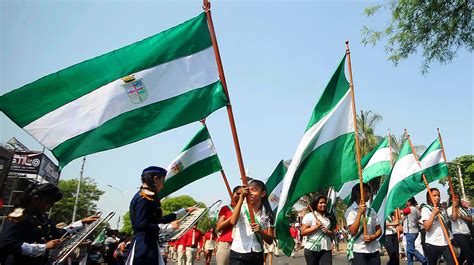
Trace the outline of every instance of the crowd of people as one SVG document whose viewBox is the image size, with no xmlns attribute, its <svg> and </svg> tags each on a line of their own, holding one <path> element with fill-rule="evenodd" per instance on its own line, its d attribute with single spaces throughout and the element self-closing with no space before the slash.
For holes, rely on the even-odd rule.
<svg viewBox="0 0 474 265">
<path fill-rule="evenodd" d="M 133 231 L 133 237 L 121 234 L 116 230 L 108 230 L 107 236 L 103 242 L 84 241 L 69 257 L 68 264 L 91 264 L 132 265 L 163 265 L 172 260 L 180 265 L 193 264 L 198 259 L 209 265 L 214 255 L 218 265 L 233 264 L 251 265 L 272 264 L 274 255 L 280 254 L 274 231 L 275 217 L 268 200 L 265 184 L 259 180 L 250 180 L 248 186 L 237 186 L 233 190 L 231 203 L 222 207 L 219 211 L 216 225 L 203 232 L 195 225 L 176 241 L 160 242 L 159 235 L 169 233 L 180 227 L 179 217 L 197 209 L 193 207 L 183 208 L 163 217 L 160 200 L 156 195 L 163 187 L 167 171 L 160 167 L 152 166 L 143 170 L 141 177 L 142 185 L 130 203 L 130 218 Z M 364 183 L 362 195 L 359 185 L 353 187 L 350 202 L 344 216 L 346 225 L 338 225 L 334 213 L 327 210 L 327 197 L 323 195 L 315 196 L 308 206 L 309 210 L 298 222 L 292 224 L 289 232 L 294 239 L 295 246 L 292 256 L 302 247 L 306 264 L 332 264 L 334 251 L 339 250 L 339 243 L 347 241 L 346 251 L 349 264 L 381 265 L 381 250 L 383 245 L 388 255 L 388 265 L 400 264 L 400 256 L 404 255 L 409 264 L 416 262 L 433 265 L 442 260 L 448 265 L 455 264 L 454 256 L 460 264 L 474 264 L 472 237 L 472 217 L 468 209 L 462 204 L 458 195 L 451 196 L 449 205 L 440 203 L 440 191 L 432 187 L 426 195 L 426 202 L 419 205 L 414 198 L 408 200 L 405 208 L 394 211 L 386 220 L 380 220 L 375 210 L 368 206 L 371 195 L 371 187 Z M 85 225 L 98 220 L 99 216 L 91 216 L 70 224 L 53 224 L 46 213 L 63 196 L 58 188 L 51 184 L 32 184 L 27 188 L 6 221 L 0 236 L 0 264 L 49 264 L 48 253 L 64 241 L 64 235 L 72 234 Z M 452 252 L 451 243 L 458 249 L 460 253 Z"/>
</svg>

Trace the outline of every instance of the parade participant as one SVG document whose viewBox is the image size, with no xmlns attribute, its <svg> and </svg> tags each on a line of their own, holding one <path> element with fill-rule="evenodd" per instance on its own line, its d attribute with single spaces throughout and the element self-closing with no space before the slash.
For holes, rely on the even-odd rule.
<svg viewBox="0 0 474 265">
<path fill-rule="evenodd" d="M 406 239 L 406 251 L 407 261 L 408 265 L 413 265 L 413 257 L 423 264 L 427 264 L 428 260 L 422 253 L 416 249 L 416 241 L 419 236 L 419 227 L 418 225 L 420 217 L 420 213 L 417 207 L 417 202 L 413 196 L 406 203 L 406 208 L 401 211 L 404 215 L 403 222 L 403 232 Z"/>
<path fill-rule="evenodd" d="M 445 225 L 448 220 L 446 213 L 440 209 L 440 191 L 436 188 L 431 188 L 430 191 L 433 198 L 432 202 L 428 191 L 426 195 L 427 204 L 422 204 L 421 215 L 421 220 L 426 231 L 425 246 L 425 253 L 428 260 L 428 264 L 433 265 L 437 264 L 439 258 L 442 256 L 448 265 L 455 264 L 448 245 L 448 242 L 445 237 L 438 216 L 439 212 Z"/>
<path fill-rule="evenodd" d="M 198 250 L 199 244 L 199 243 L 202 239 L 203 234 L 202 233 L 198 228 L 197 230 L 197 225 L 193 225 L 192 229 L 186 232 L 186 233 L 183 237 L 186 241 L 185 247 L 186 259 L 186 264 L 189 265 L 193 265 L 195 261 L 196 251 Z"/>
<path fill-rule="evenodd" d="M 299 247 L 299 242 L 300 244 L 299 237 L 299 232 L 297 228 L 296 227 L 295 223 L 292 223 L 290 227 L 290 234 L 294 241 L 294 247 L 291 254 L 291 257 L 294 258 Z"/>
<path fill-rule="evenodd" d="M 227 265 L 229 262 L 230 249 L 232 242 L 232 229 L 233 227 L 230 221 L 232 214 L 233 209 L 240 197 L 240 192 L 241 186 L 236 186 L 233 190 L 233 194 L 232 201 L 230 205 L 226 205 L 221 208 L 218 215 L 218 220 L 216 228 L 218 231 L 222 231 L 218 239 L 216 258 L 217 265 Z"/>
<path fill-rule="evenodd" d="M 265 242 L 263 242 L 264 248 L 264 264 L 267 265 L 272 265 L 273 261 L 273 254 L 275 251 L 275 241 L 273 241 L 272 244 L 268 244 Z"/>
<path fill-rule="evenodd" d="M 472 217 L 468 208 L 464 208 L 460 200 L 459 194 L 454 194 L 454 201 L 450 196 L 450 205 L 452 202 L 452 206 L 447 209 L 447 212 L 452 221 L 451 226 L 453 235 L 455 240 L 457 244 L 461 250 L 460 255 L 458 260 L 459 264 L 463 264 L 464 261 L 467 260 L 467 264 L 474 264 L 474 255 L 473 251 L 471 234 L 469 228 L 472 224 Z"/>
<path fill-rule="evenodd" d="M 366 203 L 370 199 L 371 189 L 368 184 L 364 183 L 363 185 L 364 197 L 365 202 L 361 202 L 360 189 L 359 184 L 354 186 L 351 193 L 351 206 L 345 211 L 345 218 L 348 226 L 348 230 L 350 237 L 347 248 L 348 259 L 354 264 L 361 265 L 381 265 L 379 247 L 377 240 L 382 233 L 381 226 L 376 214 L 375 210 L 371 208 L 367 209 Z M 363 222 L 365 222 L 367 227 L 367 233 L 364 237 Z"/>
<path fill-rule="evenodd" d="M 180 265 L 185 265 L 186 263 L 186 247 L 187 237 L 183 236 L 177 240 L 176 243 L 175 247 L 177 252 L 177 264 Z"/>
<path fill-rule="evenodd" d="M 230 222 L 234 227 L 233 240 L 231 247 L 230 260 L 230 265 L 263 265 L 263 241 L 270 243 L 274 240 L 272 224 L 273 224 L 273 214 L 269 203 L 265 185 L 262 181 L 256 180 L 249 181 L 249 187 L 242 187 L 241 194 L 232 214 Z M 249 209 L 248 203 L 243 203 L 248 193 L 253 209 Z M 254 210 L 255 223 L 250 223 L 250 212 Z"/>
<path fill-rule="evenodd" d="M 391 212 L 393 213 L 387 217 L 385 221 L 385 237 L 384 246 L 387 251 L 389 258 L 389 262 L 388 260 L 387 265 L 398 265 L 400 264 L 399 259 L 399 244 L 397 230 L 400 224 L 398 221 L 393 221 L 397 219 L 397 217 L 395 216 L 395 212 Z"/>
<path fill-rule="evenodd" d="M 332 248 L 331 250 L 332 237 L 334 234 L 334 229 L 336 225 L 336 219 L 334 215 L 329 213 L 326 206 L 327 201 L 327 197 L 323 195 L 319 195 L 311 202 L 311 207 L 314 211 L 306 214 L 303 218 L 302 222 L 301 233 L 302 236 L 307 236 L 306 244 L 304 244 L 304 254 L 307 265 L 321 265 L 332 264 Z"/>
<path fill-rule="evenodd" d="M 130 206 L 130 219 L 134 233 L 133 241 L 129 256 L 125 264 L 144 265 L 150 264 L 155 265 L 164 265 L 164 261 L 162 257 L 158 242 L 159 232 L 169 232 L 179 227 L 179 221 L 175 221 L 178 215 L 193 211 L 193 207 L 179 210 L 166 216 L 162 216 L 161 204 L 157 194 L 163 187 L 165 178 L 167 171 L 161 167 L 151 166 L 144 169 L 141 176 L 142 185 L 131 201 Z"/>
<path fill-rule="evenodd" d="M 47 257 L 48 250 L 53 249 L 61 243 L 60 237 L 65 233 L 72 233 L 81 228 L 84 224 L 92 222 L 98 219 L 98 215 L 85 218 L 70 225 L 61 230 L 57 228 L 49 218 L 47 212 L 52 207 L 55 202 L 59 201 L 62 197 L 60 190 L 52 184 L 48 183 L 41 184 L 31 183 L 20 196 L 18 200 L 15 204 L 15 209 L 8 216 L 4 224 L 2 233 L 0 235 L 0 264 L 7 265 L 11 264 L 20 265 L 29 265 L 33 264 L 38 265 L 46 264 L 48 262 Z"/>
<path fill-rule="evenodd" d="M 204 260 L 205 264 L 209 265 L 210 264 L 213 252 L 216 247 L 216 242 L 217 236 L 214 231 L 214 227 L 211 227 L 208 232 L 204 235 L 203 239 L 204 253 Z"/>
</svg>

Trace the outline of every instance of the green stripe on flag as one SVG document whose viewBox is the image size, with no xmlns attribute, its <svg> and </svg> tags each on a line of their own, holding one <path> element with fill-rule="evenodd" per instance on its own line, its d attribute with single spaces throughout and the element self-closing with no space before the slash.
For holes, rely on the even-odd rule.
<svg viewBox="0 0 474 265">
<path fill-rule="evenodd" d="M 128 112 L 108 121 L 101 126 L 66 141 L 51 151 L 58 159 L 62 167 L 74 159 L 88 154 L 111 149 L 131 143 L 149 137 L 153 135 L 200 119 L 203 112 L 206 116 L 228 103 L 220 81 L 209 85 L 209 86 L 191 91 L 179 96 L 150 105 Z M 203 104 L 202 98 L 209 98 L 210 100 L 207 104 Z M 120 133 L 116 132 L 120 129 Z"/>
<path fill-rule="evenodd" d="M 96 89 L 113 81 L 133 73 L 186 56 L 196 53 L 212 46 L 205 13 L 201 14 L 177 26 L 138 42 L 72 66 L 39 79 L 18 89 L 12 91 L 0 97 L 0 109 L 12 120 L 21 127 L 25 126 L 48 113 Z"/>
<path fill-rule="evenodd" d="M 275 188 L 282 180 L 284 176 L 287 171 L 287 166 L 286 168 L 284 160 L 281 160 L 268 179 L 265 185 L 266 187 L 267 193 L 271 193 Z"/>
<path fill-rule="evenodd" d="M 191 140 L 182 150 L 182 152 L 187 150 L 194 146 L 211 138 L 206 126 L 202 126 L 202 127 L 198 132 Z"/>
</svg>

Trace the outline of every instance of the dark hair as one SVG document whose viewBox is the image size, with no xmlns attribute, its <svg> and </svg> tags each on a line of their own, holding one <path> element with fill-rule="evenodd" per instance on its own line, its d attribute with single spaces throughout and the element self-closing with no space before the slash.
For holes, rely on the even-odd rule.
<svg viewBox="0 0 474 265">
<path fill-rule="evenodd" d="M 450 194 L 449 199 L 449 205 L 452 205 L 453 203 L 452 197 Z M 459 193 L 454 193 L 455 198 L 457 196 L 461 201 L 461 197 Z M 459 207 L 463 207 L 461 202 L 459 206 Z"/>
<path fill-rule="evenodd" d="M 433 202 L 431 200 L 430 193 L 432 193 L 434 191 L 438 191 L 439 194 L 439 189 L 435 188 L 430 188 L 430 191 L 426 193 L 426 200 L 427 204 L 432 205 L 433 205 Z"/>
<path fill-rule="evenodd" d="M 232 191 L 232 193 L 235 193 L 241 189 L 241 188 L 240 184 L 239 186 L 235 186 Z"/>
<path fill-rule="evenodd" d="M 350 197 L 349 205 L 350 205 L 354 202 L 359 203 L 360 201 L 360 189 L 359 185 L 361 184 L 357 184 L 353 186 L 351 193 L 351 199 Z M 363 183 L 363 188 L 364 190 L 367 189 L 370 191 L 371 191 L 371 188 L 369 184 L 365 183 Z"/>
<path fill-rule="evenodd" d="M 332 212 L 328 212 L 327 207 L 326 210 L 324 213 L 324 215 L 328 218 L 330 222 L 329 229 L 331 229 L 331 230 L 335 228 L 337 221 L 335 214 Z M 311 203 L 311 206 L 314 211 L 317 211 L 317 205 L 321 199 L 325 199 L 325 200 L 327 204 L 328 200 L 327 196 L 320 194 L 315 197 Z"/>
<path fill-rule="evenodd" d="M 418 204 L 415 198 L 413 197 L 412 197 L 407 201 L 409 202 L 411 206 L 416 206 Z"/>
<path fill-rule="evenodd" d="M 60 190 L 54 185 L 49 183 L 39 184 L 35 182 L 30 184 L 18 198 L 15 204 L 14 203 L 15 208 L 26 208 L 30 205 L 31 199 L 37 196 L 40 198 L 45 199 L 52 203 L 59 201 L 62 197 Z"/>
<path fill-rule="evenodd" d="M 167 171 L 163 168 L 155 166 L 149 166 L 142 171 L 141 179 L 143 183 L 146 183 L 152 191 L 156 192 L 156 187 L 155 183 L 153 179 L 154 176 L 165 177 L 167 173 Z"/>
<path fill-rule="evenodd" d="M 262 205 L 264 206 L 266 214 L 269 216 L 270 222 L 273 226 L 274 222 L 274 216 L 268 199 L 268 195 L 265 184 L 261 181 L 260 180 L 252 179 L 249 183 L 249 187 L 250 185 L 259 187 L 263 192 L 264 190 L 266 194 L 265 195 L 262 199 Z"/>
</svg>

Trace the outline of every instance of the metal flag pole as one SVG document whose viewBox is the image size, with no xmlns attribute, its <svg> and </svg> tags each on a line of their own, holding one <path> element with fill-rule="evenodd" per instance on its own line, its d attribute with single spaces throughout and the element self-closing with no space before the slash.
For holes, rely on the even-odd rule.
<svg viewBox="0 0 474 265">
<path fill-rule="evenodd" d="M 75 222 L 76 215 L 78 203 L 79 197 L 80 188 L 83 176 L 83 172 L 86 159 L 86 158 L 84 155 L 80 172 L 80 177 L 78 183 L 76 192 L 76 196 L 73 211 L 72 222 Z"/>
<path fill-rule="evenodd" d="M 203 8 L 206 14 L 207 20 L 215 55 L 218 68 L 219 75 L 222 85 L 224 91 L 229 103 L 227 106 L 227 111 L 235 148 L 241 177 L 243 185 L 248 186 L 247 178 L 245 173 L 245 169 L 242 156 L 239 142 L 234 118 L 231 104 L 223 68 L 215 32 L 210 9 L 211 7 L 209 0 L 203 0 Z M 251 223 L 255 223 L 254 211 L 249 211 L 250 219 Z M 248 194 L 246 198 L 249 208 L 253 209 L 253 205 Z"/>
<path fill-rule="evenodd" d="M 348 62 L 349 79 L 350 83 L 350 88 L 352 100 L 352 104 L 353 120 L 355 128 L 355 138 L 356 152 L 356 156 L 358 168 L 359 179 L 360 191 L 360 204 L 365 204 L 363 184 L 363 180 L 361 162 L 361 156 L 359 143 L 358 132 L 356 112 L 355 97 L 353 81 L 351 63 L 350 51 L 349 46 L 349 41 L 346 41 L 346 54 Z M 367 234 L 367 225 L 364 219 L 366 218 L 365 214 L 364 212 L 362 223 L 363 223 L 364 235 L 365 237 Z"/>
<path fill-rule="evenodd" d="M 456 265 L 458 265 L 459 264 L 453 247 L 448 233 L 440 213 L 437 215 L 439 222 L 441 225 L 443 232 L 444 235 L 449 247 L 451 254 Z M 427 189 L 430 199 L 432 203 L 434 202 L 432 194 L 428 183 L 426 177 L 424 173 L 422 173 L 422 177 L 425 185 Z M 408 140 L 413 154 L 419 166 L 421 167 L 421 164 L 416 154 L 416 152 L 413 146 L 409 135 L 407 134 L 406 136 Z"/>
</svg>

